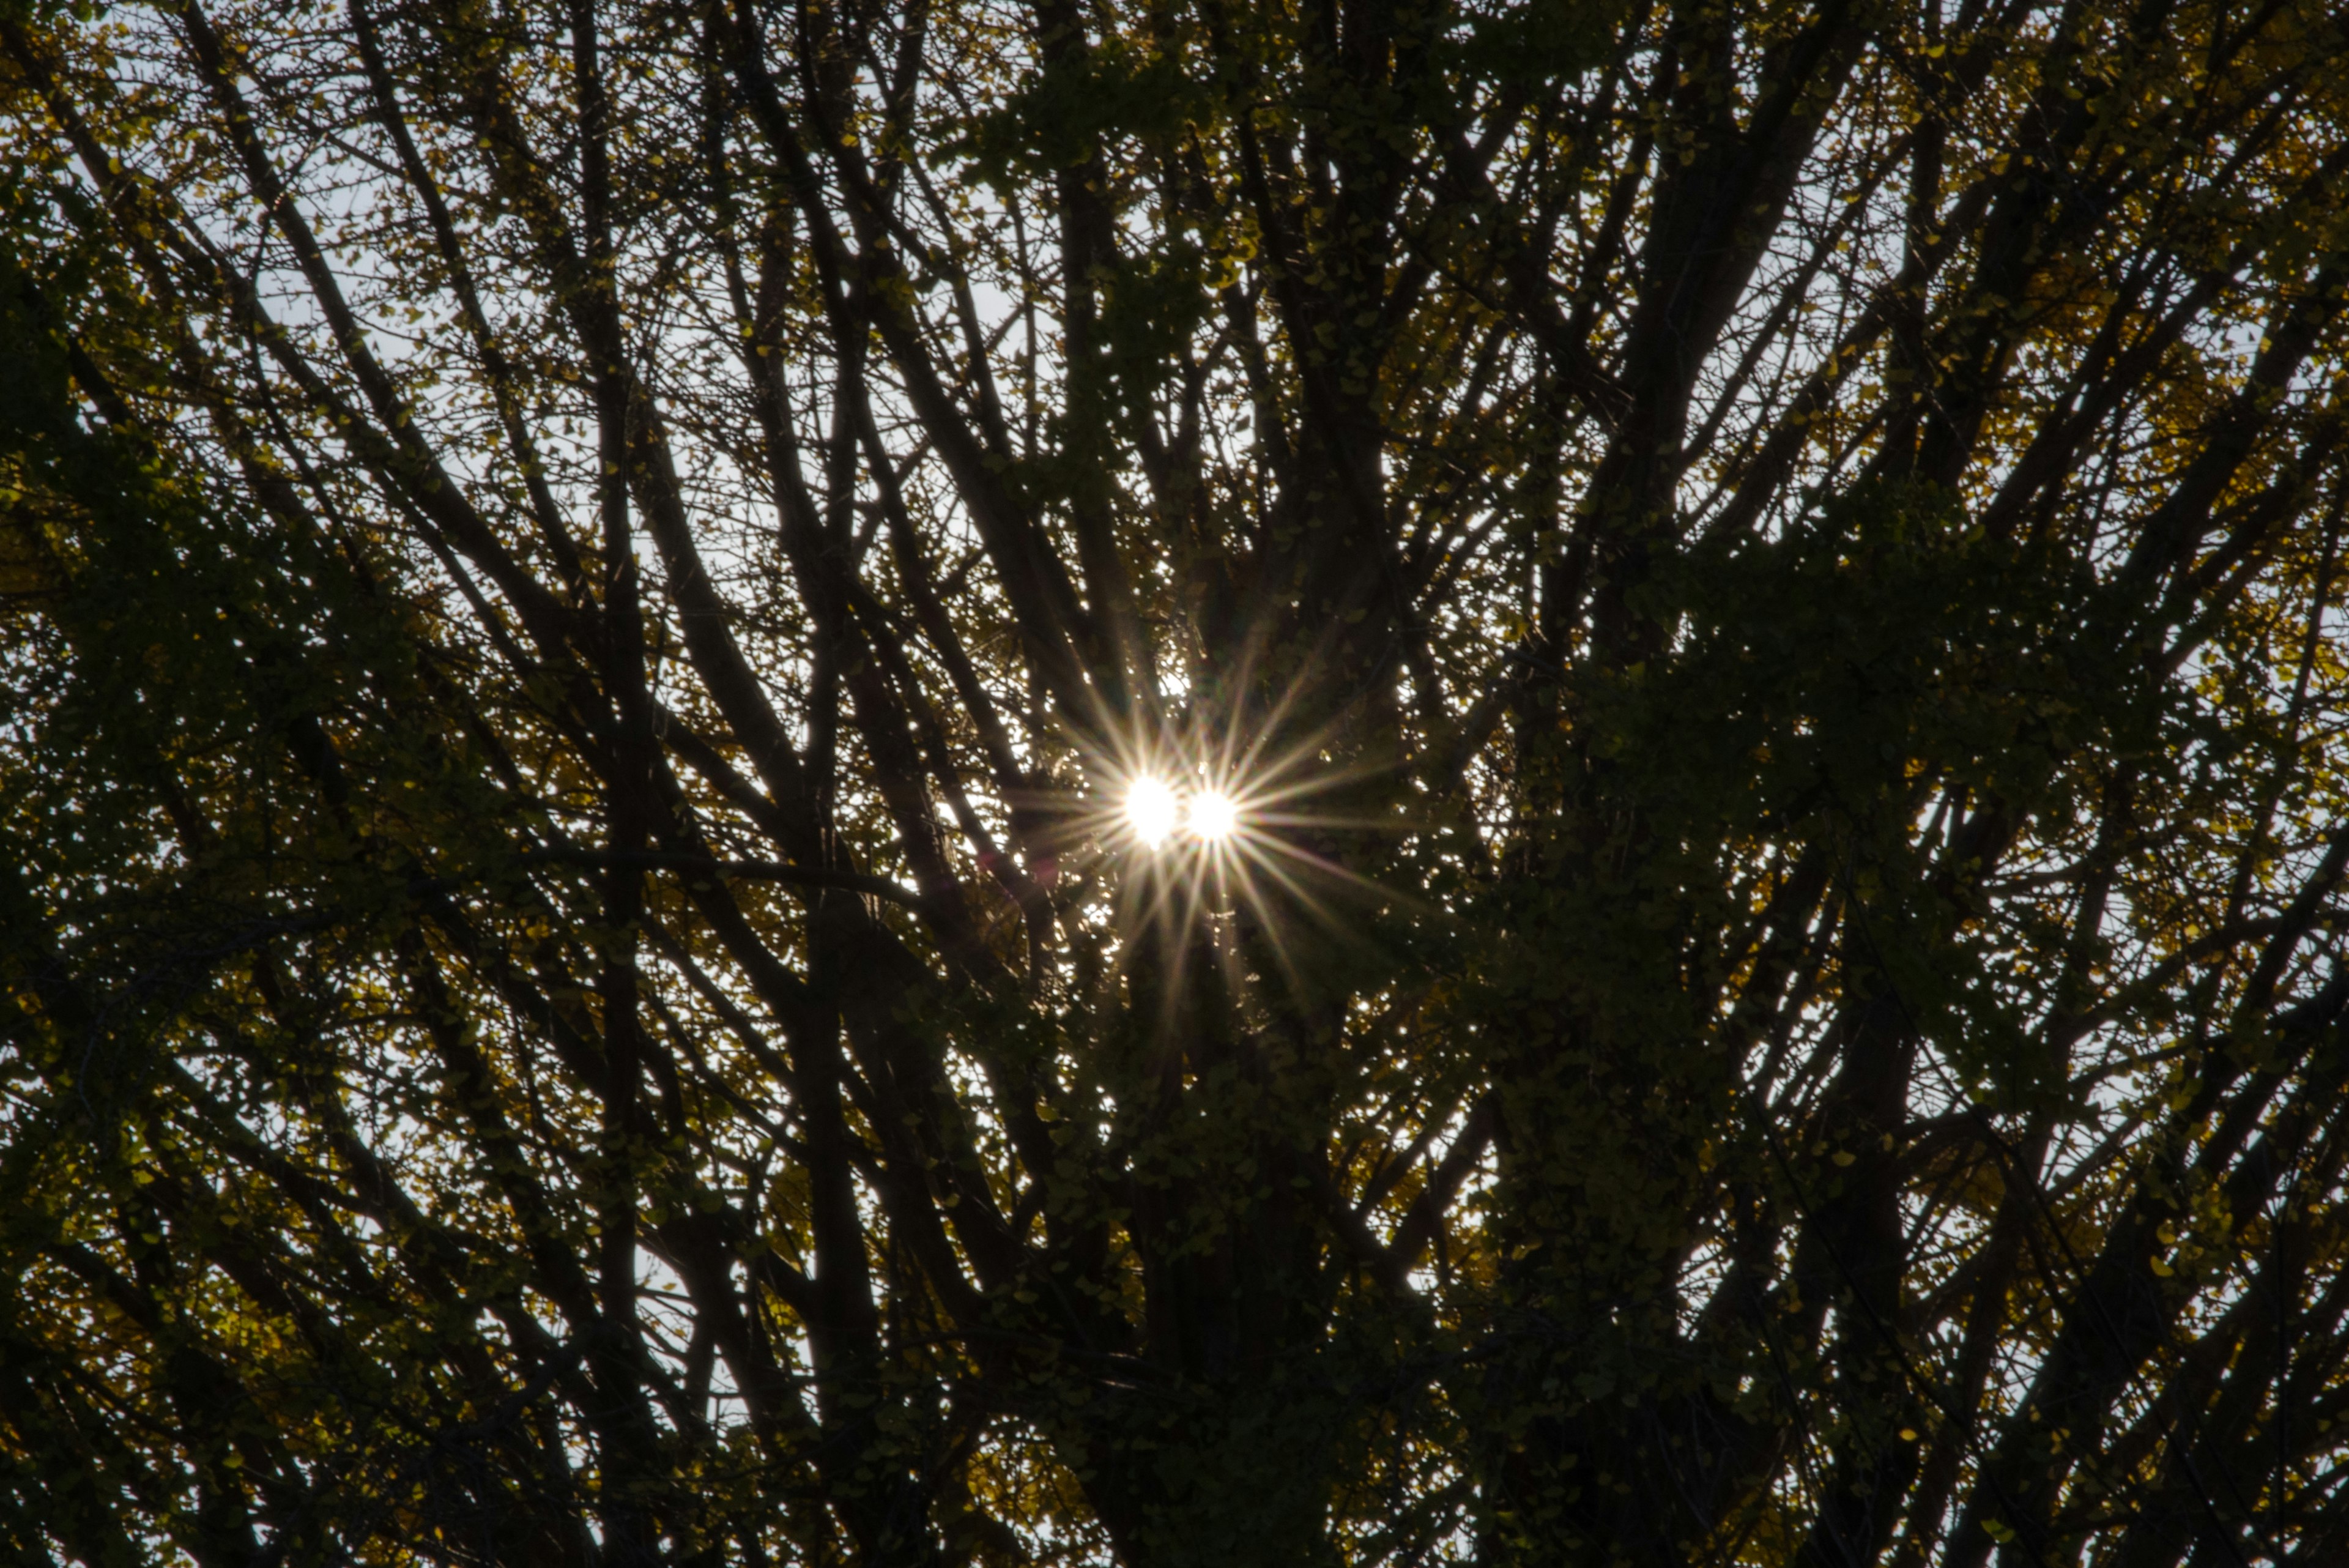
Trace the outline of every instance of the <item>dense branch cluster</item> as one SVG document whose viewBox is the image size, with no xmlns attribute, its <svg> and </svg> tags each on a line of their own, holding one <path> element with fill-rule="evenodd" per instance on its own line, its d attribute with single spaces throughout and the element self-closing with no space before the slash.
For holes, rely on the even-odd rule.
<svg viewBox="0 0 2349 1568">
<path fill-rule="evenodd" d="M 1448 3 L 1003 0 L 169 0 L 0 10 L 0 1544 L 34 1563 L 907 1563 L 2322 1564 L 2349 1558 L 2349 821 L 2343 768 L 2349 34 L 2315 0 Z"/>
</svg>

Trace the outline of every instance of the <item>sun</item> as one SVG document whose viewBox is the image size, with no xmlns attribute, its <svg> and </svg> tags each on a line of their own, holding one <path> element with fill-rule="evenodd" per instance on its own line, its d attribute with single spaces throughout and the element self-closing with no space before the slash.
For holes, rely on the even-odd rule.
<svg viewBox="0 0 2349 1568">
<path fill-rule="evenodd" d="M 1277 748 L 1267 739 L 1169 731 L 1107 742 L 1087 760 L 1092 786 L 1081 811 L 1088 858 L 1101 855 L 1106 873 L 1098 883 L 1122 942 L 1133 938 L 1135 962 L 1153 953 L 1180 968 L 1194 958 L 1232 966 L 1235 983 L 1244 982 L 1268 961 L 1294 983 L 1305 981 L 1290 932 L 1343 932 L 1356 906 L 1389 910 L 1409 898 L 1335 860 L 1319 846 L 1330 832 L 1388 823 L 1331 816 L 1317 799 L 1354 775 L 1332 768 L 1324 736 L 1310 732 Z M 1174 985 L 1161 992 L 1167 1001 L 1188 992 Z"/>
<path fill-rule="evenodd" d="M 1156 848 L 1173 836 L 1183 819 L 1182 803 L 1174 789 L 1163 781 L 1146 776 L 1137 779 L 1129 786 L 1125 799 L 1125 815 L 1128 826 L 1143 844 Z"/>
<path fill-rule="evenodd" d="M 1231 838 L 1239 829 L 1240 809 L 1237 801 L 1219 789 L 1206 788 L 1185 792 L 1160 778 L 1145 775 L 1134 779 L 1126 789 L 1123 811 L 1126 826 L 1146 846 L 1158 849 L 1181 834 L 1202 845 L 1216 845 Z"/>
<path fill-rule="evenodd" d="M 1238 811 L 1236 802 L 1221 792 L 1210 789 L 1195 794 L 1188 804 L 1187 825 L 1192 834 L 1203 842 L 1212 843 L 1226 838 L 1237 829 Z"/>
</svg>

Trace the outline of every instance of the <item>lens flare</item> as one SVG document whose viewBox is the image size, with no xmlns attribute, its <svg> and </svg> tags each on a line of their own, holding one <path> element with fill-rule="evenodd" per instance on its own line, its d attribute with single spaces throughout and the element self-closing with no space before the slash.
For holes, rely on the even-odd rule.
<svg viewBox="0 0 2349 1568">
<path fill-rule="evenodd" d="M 1145 777 L 1135 780 L 1128 789 L 1125 801 L 1125 811 L 1128 826 L 1143 843 L 1154 847 L 1162 844 L 1174 834 L 1182 819 L 1181 802 L 1173 789 L 1161 780 Z"/>
<path fill-rule="evenodd" d="M 1188 805 L 1187 821 L 1191 832 L 1202 841 L 1212 842 L 1227 837 L 1237 829 L 1238 815 L 1237 804 L 1228 796 L 1217 791 L 1206 790 L 1193 796 Z"/>
</svg>

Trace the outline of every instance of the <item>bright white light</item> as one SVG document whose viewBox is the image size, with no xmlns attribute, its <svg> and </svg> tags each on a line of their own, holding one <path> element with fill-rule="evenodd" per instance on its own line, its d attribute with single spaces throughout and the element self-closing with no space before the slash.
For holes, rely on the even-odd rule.
<svg viewBox="0 0 2349 1568">
<path fill-rule="evenodd" d="M 1192 798 L 1188 810 L 1188 825 L 1193 834 L 1204 841 L 1220 840 L 1234 832 L 1237 825 L 1237 807 L 1229 797 L 1217 791 L 1202 791 Z"/>
<path fill-rule="evenodd" d="M 1135 780 L 1127 792 L 1125 809 L 1129 825 L 1142 842 L 1153 846 L 1159 846 L 1174 834 L 1182 817 L 1181 804 L 1174 792 L 1162 781 L 1146 777 Z"/>
</svg>

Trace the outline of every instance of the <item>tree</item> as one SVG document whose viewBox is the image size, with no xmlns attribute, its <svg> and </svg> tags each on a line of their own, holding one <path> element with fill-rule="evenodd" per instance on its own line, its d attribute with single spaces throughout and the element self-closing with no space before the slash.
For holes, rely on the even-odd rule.
<svg viewBox="0 0 2349 1568">
<path fill-rule="evenodd" d="M 14 3 L 1 14 L 0 504 L 9 718 L 0 724 L 0 1540 L 29 1563 L 2322 1563 L 2349 1554 L 2349 1134 L 2342 604 L 2349 168 L 2340 16 L 2317 4 L 1112 4 L 177 3 L 106 11 Z"/>
</svg>

